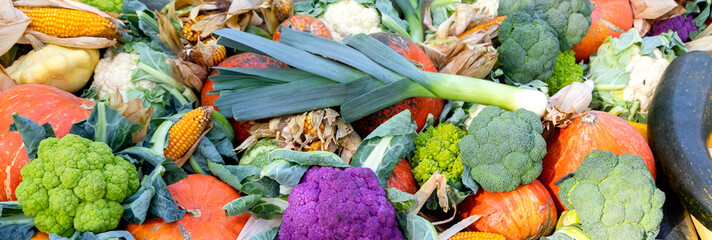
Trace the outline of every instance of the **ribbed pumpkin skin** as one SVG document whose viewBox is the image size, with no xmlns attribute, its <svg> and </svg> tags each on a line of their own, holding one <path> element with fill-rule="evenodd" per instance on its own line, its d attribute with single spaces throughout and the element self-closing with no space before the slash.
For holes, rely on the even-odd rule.
<svg viewBox="0 0 712 240">
<path fill-rule="evenodd" d="M 402 159 L 401 161 L 397 163 L 392 173 L 387 182 L 386 188 L 396 188 L 400 190 L 411 194 L 415 194 L 419 189 L 417 181 L 415 180 L 411 170 L 412 170 L 412 166 L 406 159 Z"/>
<path fill-rule="evenodd" d="M 477 231 L 497 233 L 505 236 L 507 240 L 534 240 L 551 233 L 556 224 L 557 216 L 557 212 L 552 199 L 545 187 L 536 179 L 532 183 L 525 185 L 520 185 L 513 192 L 491 193 L 480 189 L 476 195 L 467 197 L 463 202 L 458 205 L 458 214 L 461 219 L 474 215 L 485 215 L 467 228 L 473 231 Z"/>
<path fill-rule="evenodd" d="M 560 212 L 566 209 L 560 202 L 558 198 L 559 187 L 554 184 L 558 180 L 568 174 L 575 171 L 588 153 L 594 150 L 610 151 L 617 155 L 626 154 L 635 154 L 643 158 L 655 179 L 656 174 L 655 164 L 651 149 L 643 137 L 634 127 L 615 115 L 599 111 L 589 111 L 574 119 L 568 127 L 557 130 L 547 144 L 547 153 L 543 160 L 543 169 L 539 179 L 550 191 Z"/>
<path fill-rule="evenodd" d="M 212 176 L 197 174 L 193 174 L 172 185 L 167 186 L 167 188 L 180 207 L 190 210 L 196 210 L 200 211 L 200 216 L 195 216 L 188 211 L 178 222 L 166 223 L 160 218 L 151 220 L 140 225 L 134 224 L 127 225 L 126 229 L 135 239 L 148 240 L 200 239 L 227 240 L 232 240 L 236 239 L 250 215 L 246 213 L 238 216 L 226 217 L 222 207 L 231 201 L 242 196 L 236 190 Z"/>
<path fill-rule="evenodd" d="M 315 35 L 324 37 L 330 39 L 332 39 L 331 33 L 326 26 L 322 22 L 315 18 L 305 14 L 293 15 L 295 16 L 290 17 L 281 23 L 281 25 L 292 29 L 311 33 Z M 278 28 L 273 35 L 273 41 L 279 41 L 280 37 L 280 31 Z"/>
<path fill-rule="evenodd" d="M 48 85 L 30 84 L 19 85 L 0 93 L 0 178 L 2 185 L 2 192 L 0 192 L 0 201 L 16 201 L 14 190 L 22 180 L 20 170 L 29 160 L 19 132 L 8 132 L 9 126 L 12 122 L 12 113 L 16 112 L 22 116 L 27 117 L 40 124 L 49 122 L 58 138 L 67 135 L 72 124 L 88 117 L 91 111 L 81 106 L 95 106 L 92 102 L 75 96 L 70 93 Z"/>
<path fill-rule="evenodd" d="M 633 13 L 629 0 L 590 0 L 594 7 L 591 17 L 592 23 L 582 41 L 571 48 L 576 52 L 575 56 L 577 62 L 584 60 L 588 60 L 590 55 L 596 52 L 599 47 L 606 39 L 609 36 L 616 38 L 633 26 Z M 611 24 L 623 31 L 618 31 L 609 27 Z"/>
<path fill-rule="evenodd" d="M 406 109 L 410 109 L 412 115 L 418 126 L 418 132 L 423 127 L 427 119 L 429 113 L 433 115 L 437 121 L 445 103 L 444 99 L 419 97 L 404 100 L 356 121 L 352 123 L 355 130 L 362 138 L 365 137 L 381 124 L 390 118 Z M 391 48 L 407 59 L 421 64 L 424 71 L 433 72 L 437 72 L 437 70 L 425 53 L 412 42 L 405 37 L 397 34 L 389 33 L 375 33 L 370 35 Z"/>
</svg>

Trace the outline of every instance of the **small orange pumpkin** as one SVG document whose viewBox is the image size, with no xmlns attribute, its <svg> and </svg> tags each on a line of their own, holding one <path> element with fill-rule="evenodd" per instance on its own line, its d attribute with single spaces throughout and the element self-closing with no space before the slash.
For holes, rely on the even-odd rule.
<svg viewBox="0 0 712 240">
<path fill-rule="evenodd" d="M 552 199 L 547 190 L 537 179 L 529 184 L 518 186 L 515 190 L 510 192 L 492 193 L 480 189 L 476 195 L 467 197 L 463 202 L 458 205 L 458 216 L 463 219 L 473 215 L 485 215 L 467 228 L 473 231 L 488 232 L 496 233 L 505 236 L 507 240 L 532 240 L 539 239 L 543 236 L 547 236 L 555 228 L 557 217 L 557 212 Z"/>
<path fill-rule="evenodd" d="M 130 224 L 125 228 L 135 239 L 150 240 L 195 239 L 235 240 L 250 216 L 246 213 L 238 216 L 227 217 L 222 207 L 241 196 L 235 189 L 212 176 L 197 174 L 193 174 L 178 182 L 167 186 L 167 188 L 180 207 L 188 211 L 179 221 L 168 223 L 159 218 L 148 221 L 143 224 Z"/>
<path fill-rule="evenodd" d="M 330 32 L 324 23 L 315 18 L 305 14 L 298 14 L 290 17 L 280 24 L 284 26 L 293 29 L 297 30 L 311 33 L 315 35 L 324 37 L 329 39 L 333 39 Z M 280 30 L 276 29 L 273 35 L 273 41 L 279 41 L 280 37 Z"/>
<path fill-rule="evenodd" d="M 596 52 L 601 44 L 610 36 L 616 38 L 633 26 L 633 13 L 629 0 L 590 0 L 594 7 L 591 17 L 592 23 L 582 41 L 571 48 L 575 53 L 576 61 L 588 60 L 590 55 Z"/>
<path fill-rule="evenodd" d="M 414 194 L 419 190 L 418 184 L 413 175 L 411 171 L 412 167 L 410 163 L 405 159 L 403 159 L 397 163 L 392 173 L 387 182 L 386 188 L 396 188 L 407 193 Z"/>
</svg>

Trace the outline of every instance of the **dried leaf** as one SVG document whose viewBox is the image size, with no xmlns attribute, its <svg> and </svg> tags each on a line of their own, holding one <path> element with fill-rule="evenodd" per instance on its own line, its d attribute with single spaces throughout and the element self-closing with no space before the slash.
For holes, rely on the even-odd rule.
<svg viewBox="0 0 712 240">
<path fill-rule="evenodd" d="M 43 43 L 61 45 L 61 46 L 77 48 L 90 49 L 98 49 L 105 48 L 113 46 L 117 43 L 116 39 L 101 38 L 95 37 L 88 37 L 66 38 L 60 38 L 52 36 L 39 32 L 30 29 L 26 29 L 25 33 L 37 39 Z M 24 36 L 19 39 L 17 43 L 24 44 L 32 44 L 31 40 Z"/>
<path fill-rule="evenodd" d="M 421 187 L 415 194 L 418 200 L 418 204 L 410 212 L 414 214 L 417 214 L 430 196 L 433 192 L 437 189 L 438 204 L 441 206 L 444 212 L 448 212 L 449 208 L 447 191 L 447 180 L 446 176 L 439 173 L 439 171 L 437 171 L 431 175 L 431 176 Z"/>
<path fill-rule="evenodd" d="M 212 34 L 212 32 L 218 30 L 226 28 L 226 21 L 227 17 L 226 13 L 216 13 L 218 14 L 213 14 L 202 18 L 194 23 L 191 27 L 194 31 L 201 33 L 200 38 L 202 39 L 206 38 Z"/>
<path fill-rule="evenodd" d="M 2 92 L 17 85 L 17 83 L 11 78 L 10 77 L 2 66 L 0 64 L 0 92 Z"/>
<path fill-rule="evenodd" d="M 108 105 L 115 110 L 119 111 L 120 115 L 126 118 L 132 122 L 132 123 L 141 125 L 143 127 L 132 134 L 133 142 L 137 143 L 141 141 L 146 137 L 150 120 L 154 111 L 153 107 L 144 108 L 141 98 L 134 98 L 127 102 L 123 101 L 123 97 L 118 89 L 117 89 L 115 94 L 111 95 Z"/>
<path fill-rule="evenodd" d="M 689 42 L 685 43 L 685 44 L 688 49 L 688 51 L 704 51 L 712 53 L 712 36 L 708 36 L 700 38 L 699 38 Z"/>
<path fill-rule="evenodd" d="M 441 240 L 446 240 L 453 236 L 457 233 L 463 230 L 478 220 L 482 217 L 487 216 L 485 215 L 472 215 L 468 217 L 455 224 L 449 228 L 438 235 L 438 239 Z"/>
<path fill-rule="evenodd" d="M 634 19 L 633 24 L 634 27 L 638 32 L 640 36 L 645 36 L 648 32 L 650 30 L 651 26 L 650 20 L 642 19 Z"/>
<path fill-rule="evenodd" d="M 463 39 L 450 47 L 445 59 L 446 65 L 438 72 L 478 78 L 485 78 L 490 72 L 494 66 L 497 60 L 498 54 L 496 50 L 491 43 L 481 43 L 472 45 L 467 43 L 467 40 Z"/>
<path fill-rule="evenodd" d="M 464 32 L 468 27 L 476 15 L 475 8 L 474 4 L 464 4 L 460 3 L 456 5 L 456 9 L 453 15 L 455 16 L 454 23 L 450 29 L 451 33 L 449 36 L 458 35 Z"/>
<path fill-rule="evenodd" d="M 416 43 L 418 47 L 422 49 L 428 57 L 433 63 L 435 65 L 436 69 L 441 69 L 444 64 L 444 59 L 446 55 L 441 51 L 444 51 L 444 49 L 440 50 L 430 45 L 422 43 Z M 443 46 L 441 45 L 435 45 L 438 46 Z"/>
<path fill-rule="evenodd" d="M 679 5 L 673 0 L 630 0 L 633 11 L 634 18 L 639 19 L 656 19 L 660 17 Z"/>
<path fill-rule="evenodd" d="M 172 70 L 174 78 L 180 83 L 181 83 L 200 92 L 202 88 L 204 80 L 207 79 L 208 72 L 205 67 L 192 62 L 183 60 L 184 59 L 167 59 L 168 63 L 172 63 Z"/>
<path fill-rule="evenodd" d="M 279 24 L 288 18 L 293 14 L 293 0 L 262 0 L 259 6 L 261 12 L 265 19 L 268 32 L 272 35 L 279 25 Z"/>
<path fill-rule="evenodd" d="M 3 4 L 3 6 L 0 6 L 0 11 L 3 15 L 0 15 L 0 29 L 3 31 L 0 31 L 0 55 L 5 54 L 23 35 L 27 27 L 31 21 L 30 18 L 20 11 L 14 8 L 11 4 L 7 5 Z M 9 0 L 0 0 L 0 2 L 11 1 Z M 9 12 L 12 14 L 7 14 Z"/>
<path fill-rule="evenodd" d="M 547 109 L 547 113 L 544 117 L 545 126 L 549 127 L 554 126 L 554 127 L 563 128 L 567 126 L 572 118 L 585 111 L 592 101 L 593 81 L 588 80 L 583 83 L 575 82 L 563 88 L 550 98 Z"/>
<path fill-rule="evenodd" d="M 159 31 L 158 37 L 169 47 L 174 54 L 178 55 L 184 46 L 180 39 L 180 37 L 178 33 L 168 17 L 163 12 L 154 11 L 155 15 L 156 15 Z"/>
</svg>

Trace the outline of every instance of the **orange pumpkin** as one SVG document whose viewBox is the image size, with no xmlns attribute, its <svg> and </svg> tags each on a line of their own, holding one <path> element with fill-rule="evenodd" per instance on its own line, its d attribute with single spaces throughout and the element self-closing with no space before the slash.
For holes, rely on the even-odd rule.
<svg viewBox="0 0 712 240">
<path fill-rule="evenodd" d="M 22 116 L 27 117 L 40 124 L 49 122 L 58 138 L 68 134 L 72 124 L 88 117 L 91 111 L 86 107 L 95 106 L 92 102 L 75 96 L 70 93 L 48 85 L 28 84 L 22 84 L 0 93 L 0 170 L 0 180 L 2 184 L 2 192 L 0 192 L 0 201 L 16 201 L 14 192 L 17 186 L 22 181 L 20 170 L 29 160 L 19 132 L 8 132 L 9 126 L 13 121 L 12 113 L 16 112 Z"/>
<path fill-rule="evenodd" d="M 547 236 L 555 227 L 557 218 L 557 212 L 552 199 L 545 187 L 536 179 L 532 183 L 518 186 L 515 190 L 510 192 L 492 193 L 480 189 L 476 195 L 467 197 L 463 202 L 458 205 L 458 214 L 461 219 L 474 215 L 485 215 L 467 228 L 473 231 L 488 232 L 497 233 L 505 236 L 507 240 L 533 240 L 538 239 L 543 236 Z"/>
<path fill-rule="evenodd" d="M 425 124 L 428 114 L 432 114 L 437 122 L 445 103 L 444 99 L 434 98 L 416 97 L 406 99 L 381 110 L 356 121 L 351 124 L 355 130 L 361 137 L 365 137 L 381 124 L 395 115 L 406 109 L 410 110 L 413 118 L 416 122 L 417 126 L 417 131 L 420 131 Z M 424 71 L 433 72 L 437 72 L 437 70 L 426 54 L 415 44 L 407 38 L 398 34 L 388 33 L 375 33 L 370 35 L 397 52 L 401 55 L 415 64 Z"/>
<path fill-rule="evenodd" d="M 580 43 L 572 47 L 572 50 L 576 52 L 576 61 L 588 60 L 589 56 L 597 51 L 600 45 L 610 36 L 616 38 L 633 26 L 633 13 L 629 0 L 590 0 L 594 7 L 591 17 L 592 23 L 587 33 Z"/>
<path fill-rule="evenodd" d="M 50 239 L 48 234 L 42 232 L 36 231 L 35 234 L 28 240 L 48 240 Z"/>
<path fill-rule="evenodd" d="M 280 24 L 284 26 L 293 29 L 297 30 L 311 33 L 315 35 L 324 37 L 329 39 L 333 39 L 330 32 L 324 23 L 315 18 L 305 14 L 298 14 L 290 17 Z M 274 41 L 279 41 L 280 37 L 280 32 L 278 28 L 274 33 L 273 38 Z"/>
<path fill-rule="evenodd" d="M 172 185 L 167 186 L 167 188 L 180 207 L 186 209 L 187 213 L 178 222 L 168 223 L 159 218 L 138 225 L 134 224 L 127 225 L 126 229 L 134 238 L 145 240 L 199 239 L 228 240 L 235 240 L 250 216 L 246 213 L 238 216 L 227 217 L 222 207 L 241 196 L 236 190 L 212 176 L 197 174 L 193 174 Z"/>
<path fill-rule="evenodd" d="M 386 188 L 396 188 L 407 193 L 414 194 L 419 190 L 418 184 L 413 175 L 411 171 L 412 167 L 406 159 L 402 159 L 401 161 L 397 163 L 392 173 L 387 182 Z"/>
<path fill-rule="evenodd" d="M 655 165 L 651 149 L 637 129 L 624 120 L 612 114 L 599 111 L 589 111 L 574 119 L 568 127 L 556 130 L 547 144 L 547 153 L 543 160 L 543 169 L 539 178 L 554 197 L 557 208 L 561 211 L 566 210 L 558 198 L 558 187 L 554 183 L 566 175 L 576 170 L 587 154 L 594 150 L 610 151 L 617 155 L 626 154 L 635 154 L 643 158 L 654 179 L 656 175 Z"/>
</svg>

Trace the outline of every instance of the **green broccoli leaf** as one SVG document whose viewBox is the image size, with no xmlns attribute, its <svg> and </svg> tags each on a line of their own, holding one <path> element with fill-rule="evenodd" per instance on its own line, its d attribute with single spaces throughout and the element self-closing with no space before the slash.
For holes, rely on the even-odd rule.
<svg viewBox="0 0 712 240">
<path fill-rule="evenodd" d="M 394 206 L 397 211 L 409 212 L 409 209 L 413 206 L 417 205 L 417 196 L 401 191 L 396 188 L 387 188 L 386 191 L 387 198 Z"/>
<path fill-rule="evenodd" d="M 222 209 L 225 210 L 226 216 L 237 216 L 247 212 L 258 203 L 263 196 L 258 194 L 250 195 L 244 196 L 232 201 L 225 205 Z"/>
<path fill-rule="evenodd" d="M 237 216 L 245 213 L 249 213 L 261 219 L 271 219 L 275 217 L 281 217 L 288 204 L 286 200 L 282 198 L 266 198 L 258 194 L 252 195 L 244 196 L 232 201 L 224 206 L 222 210 L 225 210 L 226 216 Z"/>
<path fill-rule="evenodd" d="M 7 202 L 0 202 L 0 239 L 11 239 L 26 240 L 31 238 L 34 234 L 34 217 L 25 216 L 22 210 L 22 206 L 16 201 L 9 201 Z"/>
<path fill-rule="evenodd" d="M 409 110 L 405 110 L 387 120 L 379 126 L 364 139 L 357 149 L 351 162 L 351 167 L 366 167 L 371 169 L 376 173 L 381 187 L 385 187 L 388 180 L 398 162 L 415 149 L 413 139 L 416 135 L 417 126 Z"/>
<path fill-rule="evenodd" d="M 142 125 L 133 123 L 125 117 L 121 116 L 119 112 L 109 107 L 104 102 L 98 102 L 88 118 L 73 124 L 69 133 L 77 135 L 94 141 L 106 143 L 115 153 L 134 145 L 133 141 L 132 134 L 140 129 Z"/>
<path fill-rule="evenodd" d="M 121 230 L 116 230 L 114 231 L 104 232 L 99 234 L 95 234 L 92 232 L 75 232 L 72 236 L 65 238 L 60 236 L 55 233 L 49 235 L 50 240 L 134 240 L 133 236 L 127 231 Z"/>
<path fill-rule="evenodd" d="M 141 224 L 147 220 L 159 217 L 163 219 L 167 222 L 173 222 L 181 219 L 186 211 L 180 209 L 167 188 L 166 184 L 161 176 L 166 170 L 163 165 L 159 165 L 148 175 L 144 176 L 141 182 L 141 185 L 137 192 L 125 200 L 122 204 L 124 211 L 123 217 L 131 223 L 137 224 Z"/>
<path fill-rule="evenodd" d="M 9 129 L 10 132 L 15 131 L 19 131 L 24 144 L 27 155 L 30 160 L 37 158 L 37 152 L 41 141 L 47 138 L 56 137 L 56 136 L 49 122 L 41 125 L 26 117 L 20 116 L 16 113 L 13 113 L 12 117 L 14 122 L 10 124 Z"/>
<path fill-rule="evenodd" d="M 265 231 L 260 233 L 256 235 L 250 237 L 245 240 L 275 240 L 279 231 L 280 226 L 278 226 Z"/>
</svg>

